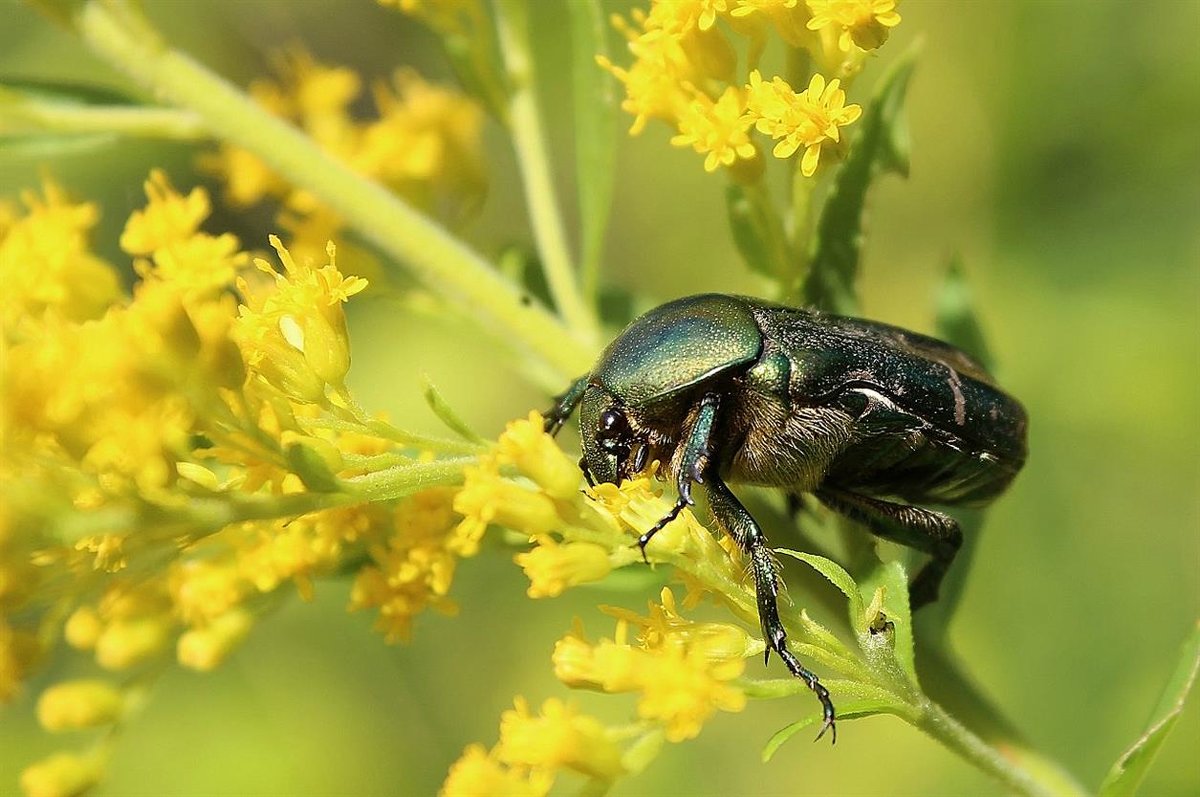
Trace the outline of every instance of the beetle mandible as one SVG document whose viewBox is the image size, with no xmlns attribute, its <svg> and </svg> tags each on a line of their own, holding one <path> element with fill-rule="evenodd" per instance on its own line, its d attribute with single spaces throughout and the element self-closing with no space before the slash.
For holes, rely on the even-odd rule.
<svg viewBox="0 0 1200 797">
<path fill-rule="evenodd" d="M 963 538 L 957 521 L 922 504 L 984 504 L 1003 492 L 1022 466 L 1026 455 L 1026 415 L 1021 405 L 997 387 L 981 365 L 951 344 L 885 324 L 815 312 L 732 295 L 704 294 L 671 301 L 637 318 L 604 350 L 592 371 L 574 382 L 546 415 L 546 429 L 555 434 L 579 405 L 583 455 L 580 465 L 589 482 L 620 483 L 658 460 L 679 494 L 671 510 L 637 540 L 640 548 L 692 502 L 693 482 L 705 486 L 713 518 L 749 558 L 767 658 L 773 650 L 792 674 L 807 683 L 823 706 L 823 733 L 831 728 L 836 742 L 835 711 L 827 689 L 789 650 L 778 610 L 778 566 L 756 521 L 726 485 L 736 483 L 779 487 L 796 496 L 807 493 L 881 537 L 931 555 L 909 587 L 913 610 L 933 601 Z"/>
</svg>

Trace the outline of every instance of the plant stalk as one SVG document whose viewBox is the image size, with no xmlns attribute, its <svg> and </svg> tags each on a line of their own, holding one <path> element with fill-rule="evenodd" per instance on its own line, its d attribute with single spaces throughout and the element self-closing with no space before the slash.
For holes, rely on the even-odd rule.
<svg viewBox="0 0 1200 797">
<path fill-rule="evenodd" d="M 144 17 L 121 0 L 86 0 L 75 13 L 73 24 L 86 43 L 102 57 L 165 100 L 196 113 L 215 136 L 249 150 L 299 186 L 312 191 L 383 252 L 407 268 L 430 289 L 461 306 L 481 323 L 529 351 L 565 379 L 585 371 L 593 353 L 590 344 L 543 309 L 523 301 L 523 294 L 467 246 L 382 187 L 360 176 L 319 149 L 308 136 L 260 107 L 242 91 L 186 55 L 168 47 Z"/>
</svg>

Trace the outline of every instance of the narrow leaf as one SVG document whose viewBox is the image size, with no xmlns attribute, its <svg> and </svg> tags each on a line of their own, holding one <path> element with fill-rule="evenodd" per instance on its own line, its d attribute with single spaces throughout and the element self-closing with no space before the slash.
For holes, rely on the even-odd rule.
<svg viewBox="0 0 1200 797">
<path fill-rule="evenodd" d="M 466 422 L 450 407 L 434 384 L 426 375 L 422 375 L 423 393 L 426 402 L 435 415 L 451 430 L 464 439 L 472 443 L 485 444 L 484 439 L 472 430 Z"/>
<path fill-rule="evenodd" d="M 961 258 L 956 256 L 951 260 L 938 292 L 936 303 L 936 328 L 938 336 L 961 349 L 990 369 L 993 361 L 975 311 L 970 290 L 964 275 Z"/>
<path fill-rule="evenodd" d="M 853 684 L 857 689 L 841 688 L 835 693 L 838 699 L 838 721 L 844 721 L 882 714 L 897 714 L 903 710 L 903 704 L 894 695 L 881 689 L 864 684 Z M 814 712 L 778 730 L 765 745 L 761 755 L 764 763 L 770 761 L 780 747 L 799 732 L 823 720 L 821 712 Z M 861 692 L 861 696 L 857 697 L 852 696 L 855 691 Z"/>
<path fill-rule="evenodd" d="M 605 15 L 599 0 L 576 0 L 567 4 L 572 46 L 572 74 L 575 132 L 576 175 L 580 218 L 580 261 L 586 295 L 593 297 L 597 294 L 599 268 L 614 186 L 617 101 L 613 76 L 597 64 L 595 57 L 608 55 Z"/>
<path fill-rule="evenodd" d="M 853 314 L 857 308 L 855 289 L 863 236 L 862 223 L 867 191 L 875 177 L 890 171 L 906 175 L 908 170 L 908 136 L 903 118 L 903 107 L 908 84 L 915 65 L 916 48 L 910 48 L 882 77 L 851 144 L 849 155 L 837 175 L 822 210 L 816 233 L 810 271 L 804 285 L 804 298 L 810 304 L 822 310 Z"/>
<path fill-rule="evenodd" d="M 812 567 L 827 579 L 846 595 L 849 600 L 849 608 L 852 627 L 856 628 L 860 625 L 864 610 L 864 605 L 858 587 L 851 576 L 841 566 L 826 558 L 811 554 L 780 548 L 776 552 L 790 556 L 804 562 Z"/>
<path fill-rule="evenodd" d="M 781 278 L 787 260 L 786 251 L 786 241 L 778 212 L 772 205 L 761 183 L 751 186 L 732 183 L 726 188 L 726 210 L 735 245 L 746 264 L 752 271 L 774 280 Z"/>
<path fill-rule="evenodd" d="M 1179 661 L 1153 713 L 1148 727 L 1134 743 L 1115 763 L 1099 789 L 1100 797 L 1124 797 L 1135 794 L 1160 748 L 1179 718 L 1187 698 L 1200 670 L 1200 622 L 1182 647 Z"/>
</svg>

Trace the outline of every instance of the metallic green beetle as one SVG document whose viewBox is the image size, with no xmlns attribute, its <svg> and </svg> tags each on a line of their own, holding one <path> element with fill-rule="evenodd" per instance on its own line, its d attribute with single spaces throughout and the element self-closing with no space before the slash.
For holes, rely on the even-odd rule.
<svg viewBox="0 0 1200 797">
<path fill-rule="evenodd" d="M 767 655 L 775 650 L 792 674 L 806 682 L 823 705 L 824 731 L 834 729 L 835 711 L 826 688 L 788 649 L 777 606 L 778 570 L 759 525 L 727 486 L 729 482 L 780 487 L 795 495 L 811 493 L 829 508 L 860 523 L 879 536 L 928 553 L 932 558 L 910 585 L 913 609 L 937 599 L 938 588 L 962 541 L 957 521 L 920 504 L 984 504 L 1002 493 L 1022 467 L 1026 454 L 1026 415 L 1019 402 L 1002 392 L 976 360 L 946 343 L 884 324 L 818 313 L 730 295 L 706 294 L 668 302 L 633 321 L 603 352 L 591 373 L 575 381 L 547 414 L 546 429 L 555 433 L 579 405 L 583 454 L 580 465 L 590 482 L 619 483 L 658 459 L 680 495 L 670 512 L 638 538 L 641 549 L 692 500 L 692 483 L 705 485 L 713 518 L 750 558 Z"/>
</svg>

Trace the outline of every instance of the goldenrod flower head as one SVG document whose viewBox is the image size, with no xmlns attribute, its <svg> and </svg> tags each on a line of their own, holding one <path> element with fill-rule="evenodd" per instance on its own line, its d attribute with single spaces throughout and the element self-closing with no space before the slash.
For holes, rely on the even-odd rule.
<svg viewBox="0 0 1200 797">
<path fill-rule="evenodd" d="M 480 797 L 484 795 L 502 795 L 506 797 L 544 797 L 553 785 L 554 773 L 546 771 L 507 767 L 480 745 L 475 744 L 467 747 L 461 757 L 453 764 L 439 793 L 440 797 Z"/>
<path fill-rule="evenodd" d="M 458 608 L 447 596 L 454 576 L 458 555 L 450 546 L 452 532 L 456 525 L 453 507 L 455 488 L 436 487 L 423 490 L 403 500 L 395 509 L 391 534 L 385 544 L 370 545 L 369 552 L 375 564 L 360 570 L 352 588 L 350 609 L 378 608 L 379 616 L 375 625 L 389 643 L 409 639 L 414 617 L 428 607 L 449 615 Z"/>
<path fill-rule="evenodd" d="M 249 632 L 253 625 L 253 618 L 245 608 L 237 607 L 213 619 L 203 626 L 191 629 L 182 634 L 177 641 L 177 658 L 180 664 L 191 669 L 206 672 L 214 669 L 223 662 Z"/>
<path fill-rule="evenodd" d="M 171 624 L 168 617 L 160 615 L 118 620 L 109 623 L 96 641 L 95 652 L 97 664 L 109 670 L 123 670 L 148 661 L 164 650 L 167 644 Z"/>
<path fill-rule="evenodd" d="M 464 471 L 465 483 L 453 502 L 455 511 L 465 516 L 455 531 L 449 545 L 450 549 L 462 556 L 470 556 L 476 553 L 483 534 L 489 524 L 500 525 L 535 537 L 545 535 L 560 526 L 562 522 L 553 500 L 543 492 L 531 489 L 501 477 L 495 457 L 483 457 L 478 465 L 465 467 Z"/>
<path fill-rule="evenodd" d="M 374 86 L 374 96 L 380 119 L 364 126 L 361 143 L 348 161 L 355 170 L 378 178 L 402 192 L 415 198 L 428 189 L 418 190 L 420 185 L 430 185 L 447 192 L 479 190 L 485 182 L 480 143 L 484 116 L 480 106 L 459 92 L 427 82 L 410 68 L 396 71 L 391 86 L 380 82 Z"/>
<path fill-rule="evenodd" d="M 670 140 L 675 146 L 691 146 L 697 153 L 706 154 L 704 167 L 707 172 L 712 172 L 723 166 L 731 166 L 739 159 L 753 159 L 758 152 L 748 136 L 753 122 L 745 116 L 745 91 L 730 85 L 715 102 L 703 93 L 696 91 L 692 102 L 682 110 L 677 122 L 679 133 Z"/>
<path fill-rule="evenodd" d="M 607 610 L 619 617 L 615 637 L 590 646 L 578 629 L 555 646 L 554 659 L 556 676 L 568 685 L 614 692 L 639 692 L 638 711 L 639 717 L 662 725 L 667 740 L 678 741 L 697 736 L 704 722 L 717 710 L 736 712 L 745 707 L 745 692 L 729 682 L 743 674 L 745 655 L 762 650 L 743 632 L 731 626 L 689 623 L 678 615 L 670 590 L 663 590 L 663 608 L 654 608 L 646 619 L 622 610 Z M 630 624 L 640 628 L 638 647 L 625 642 Z"/>
<path fill-rule="evenodd" d="M 814 74 L 807 88 L 799 93 L 793 92 L 791 86 L 777 76 L 770 83 L 764 81 L 756 69 L 751 73 L 748 87 L 747 114 L 759 131 L 779 140 L 773 152 L 776 157 L 788 158 L 803 146 L 805 150 L 801 163 L 801 171 L 806 177 L 815 174 L 823 143 L 840 141 L 839 128 L 857 120 L 862 113 L 859 105 L 845 105 L 845 95 L 836 79 L 828 83 L 820 74 Z"/>
<path fill-rule="evenodd" d="M 85 605 L 76 609 L 67 620 L 64 627 L 64 637 L 68 644 L 77 649 L 88 650 L 94 648 L 104 628 L 104 624 L 95 608 Z"/>
<path fill-rule="evenodd" d="M 553 697 L 543 703 L 539 717 L 531 715 L 527 702 L 519 696 L 514 701 L 514 709 L 504 712 L 500 722 L 500 739 L 495 751 L 497 759 L 507 764 L 547 770 L 570 769 L 600 780 L 611 780 L 622 774 L 621 752 L 604 726 L 595 718 L 581 714 L 573 707 Z"/>
<path fill-rule="evenodd" d="M 614 16 L 614 23 L 627 37 L 634 60 L 629 69 L 618 67 L 606 58 L 598 57 L 597 62 L 625 85 L 626 96 L 620 107 L 635 117 L 629 133 L 635 135 L 641 132 L 650 118 L 659 118 L 673 122 L 680 110 L 690 102 L 690 95 L 685 86 L 702 82 L 703 77 L 684 49 L 679 36 L 656 30 L 639 33 L 632 31 L 623 19 Z"/>
<path fill-rule="evenodd" d="M 26 797 L 77 797 L 100 781 L 103 771 L 100 760 L 94 755 L 84 755 L 62 752 L 51 755 L 28 767 L 20 775 L 20 786 Z"/>
<path fill-rule="evenodd" d="M 641 697 L 638 702 L 638 715 L 644 719 L 661 723 L 667 740 L 676 742 L 695 737 L 715 711 L 738 712 L 745 707 L 746 697 L 742 689 L 727 682 L 739 676 L 745 667 L 742 661 L 728 661 L 713 666 L 702 651 L 672 644 L 643 659 L 643 669 L 639 672 Z"/>
<path fill-rule="evenodd" d="M 332 245 L 329 250 L 329 263 L 317 269 L 296 262 L 277 237 L 269 239 L 285 269 L 281 275 L 266 260 L 256 259 L 255 264 L 259 271 L 274 278 L 269 288 L 255 285 L 240 277 L 237 284 L 245 302 L 240 307 L 235 333 L 250 368 L 275 388 L 291 398 L 306 403 L 324 402 L 326 386 L 342 391 L 350 362 L 347 330 L 342 304 L 366 287 L 366 281 L 356 277 L 344 277 L 337 268 Z"/>
<path fill-rule="evenodd" d="M 767 21 L 788 46 L 795 48 L 803 47 L 810 43 L 812 37 L 805 26 L 810 17 L 809 10 L 802 0 L 736 0 L 736 6 L 730 10 L 731 20 L 743 24 L 753 24 L 761 20 Z"/>
<path fill-rule="evenodd" d="M 603 639 L 594 644 L 587 641 L 578 625 L 571 633 L 557 642 L 552 657 L 556 678 L 569 687 L 597 690 L 614 693 L 636 691 L 640 684 L 639 670 L 646 652 L 627 644 L 627 625 L 622 619 L 618 623 L 613 639 Z"/>
<path fill-rule="evenodd" d="M 900 23 L 901 17 L 896 11 L 897 0 L 805 0 L 813 15 L 806 25 L 811 30 L 820 30 L 829 27 L 839 31 L 838 46 L 843 52 L 850 51 L 852 44 L 864 50 L 876 49 L 886 41 L 891 29 Z"/>
<path fill-rule="evenodd" d="M 120 692 L 112 683 L 98 679 L 81 679 L 57 683 L 47 688 L 39 697 L 37 705 L 38 720 L 42 727 L 50 731 L 78 730 L 112 723 L 120 716 L 124 701 Z"/>
<path fill-rule="evenodd" d="M 31 192 L 22 193 L 22 200 L 28 211 L 23 217 L 13 213 L 0 230 L 0 328 L 7 336 L 15 332 L 18 324 L 39 321 L 48 311 L 65 320 L 79 322 L 98 317 L 120 297 L 120 287 L 114 271 L 90 251 L 88 236 L 100 216 L 97 207 L 91 203 L 72 203 L 59 186 L 48 180 L 43 184 L 43 198 Z"/>
<path fill-rule="evenodd" d="M 211 213 L 211 206 L 207 192 L 201 187 L 193 188 L 186 197 L 179 194 L 173 189 L 164 171 L 154 168 L 143 186 L 149 202 L 145 209 L 131 214 L 120 237 L 120 247 L 130 255 L 149 255 L 162 248 L 186 241 L 196 235 L 202 222 Z"/>
<path fill-rule="evenodd" d="M 668 513 L 672 505 L 662 497 L 662 488 L 655 480 L 658 464 L 653 462 L 649 469 L 636 477 L 624 480 L 619 487 L 609 482 L 586 488 L 586 494 L 595 509 L 634 536 L 638 536 L 653 526 Z M 646 552 L 652 557 L 655 550 L 669 550 L 691 558 L 717 559 L 712 555 L 716 544 L 711 533 L 697 521 L 690 510 L 685 509 L 657 533 Z"/>
<path fill-rule="evenodd" d="M 526 418 L 510 422 L 496 444 L 496 457 L 500 465 L 513 465 L 545 491 L 552 498 L 566 500 L 574 499 L 579 493 L 580 474 L 578 466 L 567 457 L 551 436 L 544 431 L 544 420 L 540 413 L 533 411 Z"/>
<path fill-rule="evenodd" d="M 538 545 L 530 551 L 515 556 L 514 560 L 524 571 L 531 583 L 527 591 L 529 598 L 556 597 L 571 586 L 602 580 L 612 569 L 608 550 L 602 546 L 587 542 L 556 543 L 551 537 L 540 538 Z"/>
<path fill-rule="evenodd" d="M 176 614 L 183 623 L 193 625 L 206 623 L 224 614 L 241 602 L 246 594 L 248 585 L 240 574 L 237 563 L 231 558 L 188 559 L 177 562 L 169 569 L 168 586 Z"/>
</svg>

